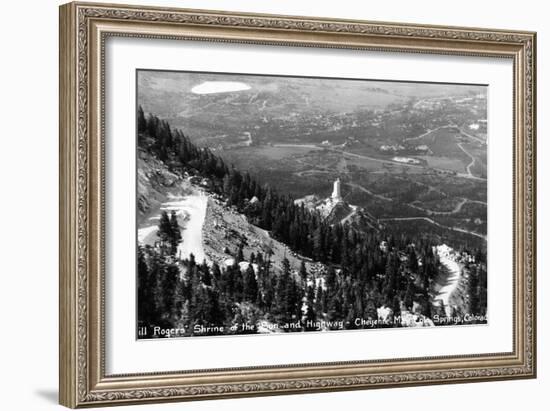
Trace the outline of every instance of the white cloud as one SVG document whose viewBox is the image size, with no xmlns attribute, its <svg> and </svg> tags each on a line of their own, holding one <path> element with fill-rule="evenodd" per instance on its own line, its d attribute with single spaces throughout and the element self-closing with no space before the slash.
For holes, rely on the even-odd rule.
<svg viewBox="0 0 550 411">
<path fill-rule="evenodd" d="M 192 88 L 192 92 L 196 94 L 208 94 L 248 90 L 251 88 L 247 84 L 240 82 L 218 81 L 206 81 Z"/>
</svg>

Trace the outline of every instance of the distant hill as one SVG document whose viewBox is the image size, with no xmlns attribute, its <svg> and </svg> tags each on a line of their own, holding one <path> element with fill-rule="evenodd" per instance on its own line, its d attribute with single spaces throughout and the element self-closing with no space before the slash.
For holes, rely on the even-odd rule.
<svg viewBox="0 0 550 411">
<path fill-rule="evenodd" d="M 184 127 L 195 142 L 205 143 L 227 139 L 234 142 L 244 131 L 255 132 L 265 141 L 272 139 L 284 140 L 284 135 L 276 135 L 281 124 L 287 129 L 291 129 L 297 119 L 307 119 L 311 121 L 332 116 L 378 110 L 382 111 L 420 99 L 452 95 L 467 96 L 479 91 L 479 87 L 437 84 L 336 79 L 327 79 L 237 74 L 220 74 L 212 73 L 139 71 L 138 76 L 138 99 L 146 112 L 154 113 L 179 128 Z M 246 90 L 204 94 L 194 92 L 195 87 L 207 82 L 217 82 L 222 81 L 238 82 L 249 86 Z"/>
</svg>

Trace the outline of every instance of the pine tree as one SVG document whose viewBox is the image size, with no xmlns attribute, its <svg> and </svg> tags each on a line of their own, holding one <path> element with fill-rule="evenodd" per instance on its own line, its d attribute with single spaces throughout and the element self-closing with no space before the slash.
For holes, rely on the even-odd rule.
<svg viewBox="0 0 550 411">
<path fill-rule="evenodd" d="M 314 326 L 307 326 L 307 322 L 316 322 L 315 301 L 315 291 L 313 287 L 307 287 L 306 300 L 307 307 L 306 312 L 303 319 L 306 324 L 305 329 L 309 331 L 314 330 L 317 328 Z"/>
<path fill-rule="evenodd" d="M 142 133 L 146 131 L 147 127 L 147 122 L 145 118 L 144 112 L 141 106 L 141 104 L 138 108 L 137 119 L 137 128 L 139 133 Z"/>
<path fill-rule="evenodd" d="M 338 293 L 329 300 L 327 310 L 327 316 L 329 321 L 337 321 L 342 320 L 343 314 L 343 308 L 342 299 L 341 295 Z"/>
<path fill-rule="evenodd" d="M 248 301 L 253 302 L 256 300 L 258 292 L 258 286 L 255 273 L 252 264 L 249 264 L 244 276 L 243 287 L 243 291 L 244 299 Z"/>
<path fill-rule="evenodd" d="M 378 319 L 378 315 L 377 308 L 375 302 L 373 298 L 368 298 L 365 307 L 364 316 L 369 319 L 373 320 L 377 320 Z"/>
<path fill-rule="evenodd" d="M 324 292 L 322 287 L 320 283 L 319 284 L 316 289 L 315 298 L 315 311 L 320 317 L 326 311 L 325 300 Z"/>
<path fill-rule="evenodd" d="M 479 296 L 480 292 L 479 287 L 479 280 L 480 274 L 479 276 L 480 270 L 478 266 L 472 265 L 469 272 L 468 281 L 468 289 L 469 287 L 468 293 L 470 297 L 469 306 L 471 314 L 476 314 L 480 312 L 480 300 Z"/>
<path fill-rule="evenodd" d="M 150 113 L 147 118 L 147 132 L 149 136 L 155 139 L 156 139 L 156 135 L 157 125 L 159 121 L 158 117 L 154 116 Z"/>
<path fill-rule="evenodd" d="M 243 253 L 244 245 L 241 243 L 239 246 L 236 259 L 237 263 L 239 263 L 245 261 L 244 256 L 244 251 Z"/>
<path fill-rule="evenodd" d="M 307 284 L 307 281 L 308 275 L 306 267 L 305 262 L 303 259 L 301 262 L 299 274 L 302 281 L 302 286 L 305 288 Z"/>
<path fill-rule="evenodd" d="M 336 271 L 332 265 L 330 265 L 327 272 L 325 279 L 325 283 L 328 291 L 330 293 L 332 293 L 336 291 L 337 281 Z"/>
<path fill-rule="evenodd" d="M 214 280 L 216 284 L 218 284 L 221 278 L 221 271 L 219 266 L 215 261 L 212 266 L 212 275 Z"/>
<path fill-rule="evenodd" d="M 139 246 L 137 259 L 138 259 L 137 269 L 138 307 L 138 321 L 145 326 L 150 326 L 153 318 L 155 317 L 155 311 L 153 293 L 153 289 L 154 285 L 145 259 L 145 252 L 141 246 Z"/>
<path fill-rule="evenodd" d="M 486 265 L 479 263 L 479 276 L 478 295 L 479 303 L 478 301 L 479 306 L 478 313 L 480 315 L 486 315 L 487 309 L 487 274 Z"/>
<path fill-rule="evenodd" d="M 390 252 L 387 256 L 387 261 L 385 271 L 385 275 L 384 290 L 383 292 L 386 297 L 386 304 L 392 304 L 394 297 L 398 291 L 399 273 L 400 262 L 396 252 Z"/>
<path fill-rule="evenodd" d="M 432 318 L 432 306 L 427 290 L 425 290 L 421 300 L 422 311 L 422 315 L 423 315 L 428 318 Z"/>
<path fill-rule="evenodd" d="M 318 226 L 313 233 L 313 256 L 316 260 L 324 262 L 326 260 L 325 257 L 324 240 L 323 236 L 324 234 L 321 226 Z"/>
<path fill-rule="evenodd" d="M 176 254 L 179 243 L 181 243 L 182 239 L 180 228 L 177 218 L 176 212 L 172 209 L 170 219 L 170 238 L 171 254 L 174 255 Z"/>
<path fill-rule="evenodd" d="M 290 264 L 289 260 L 285 257 L 282 262 L 282 273 L 278 276 L 277 281 L 275 294 L 274 307 L 275 312 L 277 315 L 277 319 L 282 322 L 290 322 L 294 313 L 292 307 L 293 302 L 295 298 L 294 288 L 293 290 L 294 282 L 291 276 Z"/>
<path fill-rule="evenodd" d="M 393 314 L 394 326 L 398 327 L 402 327 L 401 320 L 401 303 L 399 299 L 396 295 L 393 299 L 392 304 L 392 310 Z"/>
<path fill-rule="evenodd" d="M 408 256 L 409 270 L 410 268 L 411 272 L 416 273 L 418 269 L 418 258 L 416 254 L 414 246 L 409 248 Z"/>
<path fill-rule="evenodd" d="M 413 281 L 409 280 L 407 284 L 407 288 L 405 293 L 404 302 L 405 307 L 409 310 L 412 310 L 413 305 L 414 301 L 414 285 Z"/>
<path fill-rule="evenodd" d="M 440 318 L 445 318 L 447 317 L 446 310 L 444 304 L 442 300 L 439 300 L 439 303 L 436 309 L 436 314 L 439 315 Z"/>
<path fill-rule="evenodd" d="M 232 186 L 232 182 L 230 176 L 230 174 L 226 174 L 223 178 L 223 193 L 227 196 L 229 196 L 231 192 Z"/>
<path fill-rule="evenodd" d="M 241 302 L 243 301 L 243 297 L 244 285 L 243 276 L 239 265 L 237 262 L 232 266 L 232 270 L 234 278 L 234 297 L 236 302 Z"/>
<path fill-rule="evenodd" d="M 284 302 L 284 314 L 285 322 L 289 323 L 301 318 L 301 300 L 298 291 L 296 282 L 291 278 L 290 281 L 286 282 L 286 299 Z"/>
<path fill-rule="evenodd" d="M 172 324 L 174 317 L 176 314 L 175 310 L 176 306 L 176 291 L 180 272 L 178 266 L 174 264 L 167 265 L 166 274 L 161 278 L 161 285 L 163 297 L 163 313 Z"/>
<path fill-rule="evenodd" d="M 157 235 L 160 239 L 162 245 L 164 249 L 167 246 L 171 246 L 172 232 L 172 226 L 170 222 L 170 219 L 166 211 L 162 211 L 159 222 L 158 230 Z"/>
<path fill-rule="evenodd" d="M 209 267 L 205 264 L 204 263 L 200 266 L 200 270 L 202 274 L 202 283 L 207 286 L 211 286 L 212 284 L 212 275 L 211 275 Z"/>
</svg>

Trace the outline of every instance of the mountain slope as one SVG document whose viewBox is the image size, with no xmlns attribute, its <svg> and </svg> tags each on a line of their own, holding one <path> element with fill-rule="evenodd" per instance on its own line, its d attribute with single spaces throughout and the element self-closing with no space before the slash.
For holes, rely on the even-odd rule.
<svg viewBox="0 0 550 411">
<path fill-rule="evenodd" d="M 379 231 L 381 225 L 377 219 L 365 209 L 348 203 L 341 199 L 335 199 L 331 197 L 321 199 L 316 195 L 309 195 L 302 198 L 295 200 L 295 204 L 303 206 L 312 211 L 317 211 L 330 225 L 347 223 L 357 228 L 362 231 L 367 230 Z"/>
<path fill-rule="evenodd" d="M 379 310 L 393 314 L 390 319 L 408 312 L 417 318 L 430 317 L 432 313 L 432 290 L 440 264 L 430 240 L 422 237 L 397 235 L 376 226 L 377 222 L 367 211 L 346 203 L 337 179 L 331 198 L 320 200 L 311 195 L 301 203 L 227 164 L 210 150 L 193 144 L 180 130 L 171 128 L 168 123 L 151 115 L 146 120 L 142 110 L 138 110 L 138 255 L 138 323 L 149 333 L 158 325 L 167 330 L 178 328 L 185 335 L 212 335 L 262 332 L 263 324 L 270 324 L 286 331 L 313 331 L 396 326 L 395 321 L 376 322 L 380 317 Z M 471 263 L 470 273 L 476 271 L 477 283 L 467 290 L 470 295 L 479 294 L 469 305 L 481 312 L 486 291 L 485 269 L 481 263 L 485 257 L 480 251 Z"/>
<path fill-rule="evenodd" d="M 203 233 L 205 251 L 210 260 L 222 265 L 229 265 L 241 245 L 245 256 L 261 253 L 265 255 L 270 255 L 275 269 L 279 272 L 282 270 L 282 263 L 285 258 L 289 261 L 291 268 L 295 271 L 299 269 L 301 261 L 305 261 L 307 269 L 312 273 L 318 274 L 325 271 L 325 266 L 319 263 L 315 263 L 310 259 L 293 252 L 290 248 L 272 237 L 269 232 L 249 223 L 246 216 L 227 206 L 224 201 L 209 196 Z"/>
<path fill-rule="evenodd" d="M 158 240 L 157 231 L 161 212 L 175 212 L 181 229 L 182 241 L 178 248 L 177 258 L 186 259 L 192 253 L 199 264 L 204 258 L 209 264 L 216 262 L 221 266 L 228 265 L 237 254 L 240 245 L 245 256 L 262 254 L 271 256 L 273 267 L 279 272 L 282 267 L 282 261 L 286 257 L 290 263 L 291 269 L 297 271 L 303 259 L 309 271 L 313 273 L 322 273 L 325 269 L 323 264 L 316 263 L 294 252 L 287 246 L 272 237 L 269 232 L 249 223 L 245 215 L 228 206 L 219 196 L 208 192 L 204 187 L 207 183 L 207 179 L 194 177 L 189 175 L 182 177 L 170 171 L 164 163 L 149 153 L 140 149 L 138 155 L 138 240 L 140 244 L 153 246 Z"/>
</svg>

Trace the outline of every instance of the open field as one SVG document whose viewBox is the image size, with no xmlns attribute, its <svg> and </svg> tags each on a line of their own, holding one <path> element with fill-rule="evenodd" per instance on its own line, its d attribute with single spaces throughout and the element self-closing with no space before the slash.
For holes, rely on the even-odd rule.
<svg viewBox="0 0 550 411">
<path fill-rule="evenodd" d="M 310 194 L 316 194 L 323 198 L 330 195 L 333 181 L 339 177 L 342 182 L 342 196 L 348 203 L 363 207 L 376 217 L 393 226 L 395 219 L 408 219 L 408 225 L 426 227 L 426 223 L 432 226 L 428 231 L 447 239 L 454 236 L 463 245 L 473 238 L 475 243 L 484 238 L 486 230 L 486 182 L 435 170 L 424 165 L 395 164 L 382 158 L 378 152 L 372 157 L 314 145 L 278 144 L 237 150 L 230 150 L 220 153 L 227 159 L 245 168 L 254 176 L 279 190 L 297 198 Z M 461 159 L 449 158 L 446 163 L 444 158 L 426 156 L 431 161 L 443 160 L 437 166 L 442 167 L 454 164 L 456 169 L 466 174 L 469 170 Z M 469 149 L 473 145 L 462 144 Z M 471 166 L 470 172 L 476 173 Z"/>
</svg>

